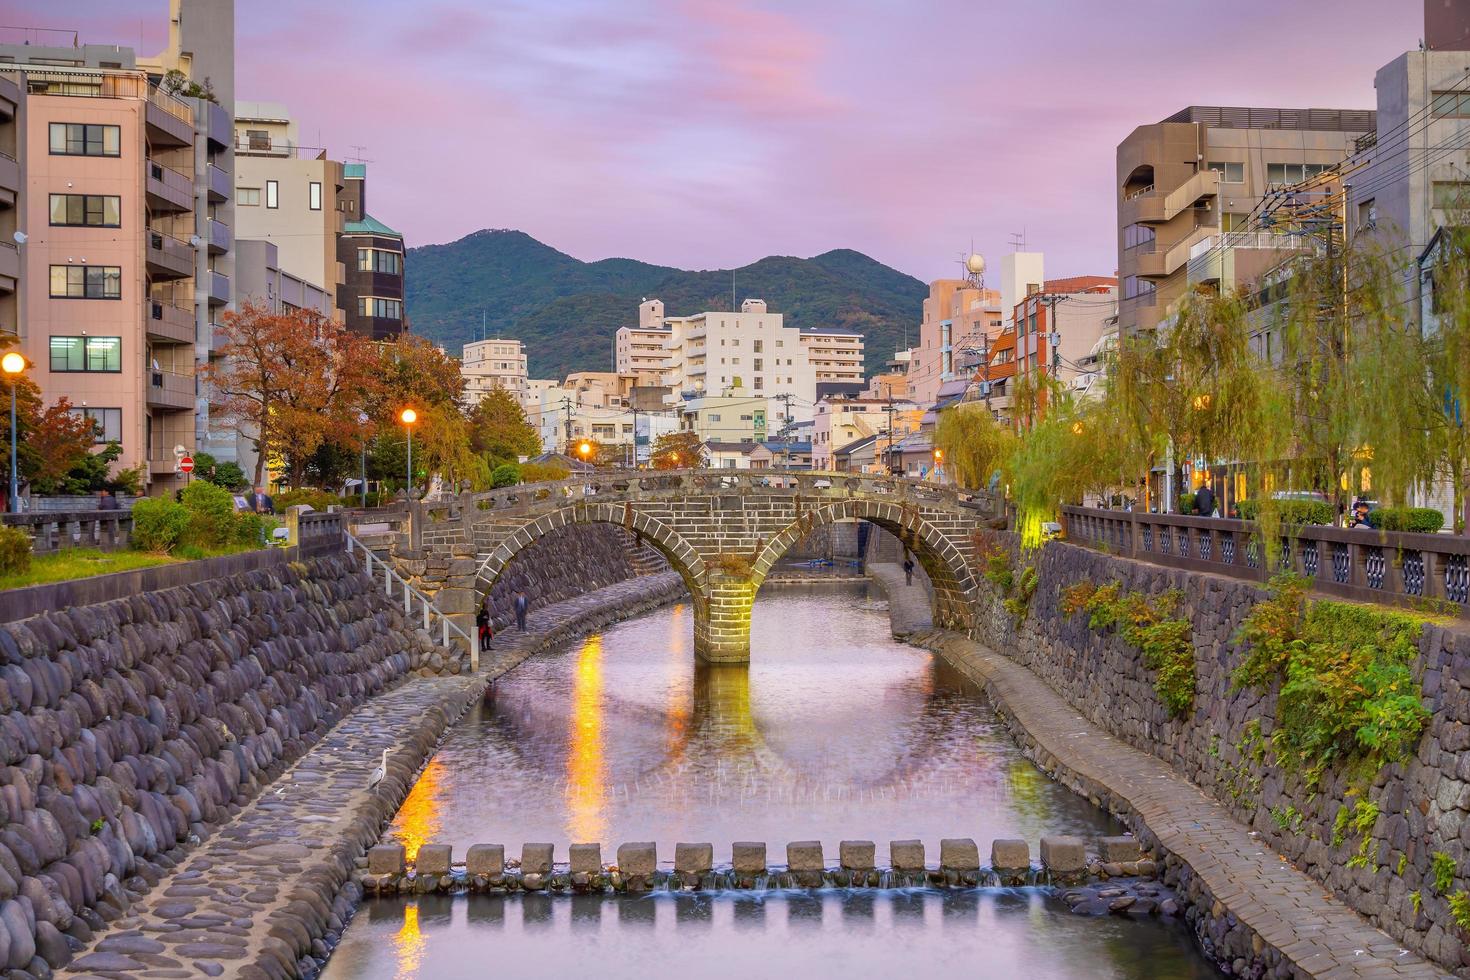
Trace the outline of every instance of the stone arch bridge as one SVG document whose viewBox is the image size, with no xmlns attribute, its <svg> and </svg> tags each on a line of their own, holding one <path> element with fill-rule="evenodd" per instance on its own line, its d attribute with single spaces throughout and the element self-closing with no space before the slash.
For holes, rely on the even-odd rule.
<svg viewBox="0 0 1470 980">
<path fill-rule="evenodd" d="M 977 574 L 973 533 L 993 515 L 990 498 L 900 478 L 837 473 L 798 473 L 776 470 L 686 470 L 670 471 L 596 472 L 557 482 L 524 485 L 414 505 L 411 510 L 411 548 L 419 557 L 450 556 L 465 583 L 470 557 L 474 559 L 473 594 L 447 597 L 445 612 L 464 615 L 520 551 L 538 539 L 573 524 L 603 523 L 621 527 L 660 553 L 681 576 L 693 598 L 695 651 L 709 662 L 748 662 L 750 614 L 756 593 L 774 565 L 790 547 L 820 525 L 848 519 L 864 519 L 894 534 L 912 551 L 934 585 L 934 621 L 957 630 L 970 628 Z"/>
</svg>

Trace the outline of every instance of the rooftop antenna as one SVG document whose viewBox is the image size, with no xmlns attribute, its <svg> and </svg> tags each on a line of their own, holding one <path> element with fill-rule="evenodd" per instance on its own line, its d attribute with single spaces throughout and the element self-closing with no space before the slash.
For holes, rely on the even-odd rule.
<svg viewBox="0 0 1470 980">
<path fill-rule="evenodd" d="M 363 163 L 374 162 L 362 156 L 363 152 L 367 147 L 363 145 L 350 145 L 350 148 L 354 151 L 353 155 L 349 158 L 355 162 Z"/>
<path fill-rule="evenodd" d="M 731 292 L 732 300 L 732 312 L 737 311 L 736 298 L 736 270 L 732 268 L 731 272 L 732 282 Z"/>
<path fill-rule="evenodd" d="M 1015 252 L 1022 252 L 1026 250 L 1026 235 L 1024 227 L 1022 231 L 1010 233 L 1010 244 Z"/>
</svg>

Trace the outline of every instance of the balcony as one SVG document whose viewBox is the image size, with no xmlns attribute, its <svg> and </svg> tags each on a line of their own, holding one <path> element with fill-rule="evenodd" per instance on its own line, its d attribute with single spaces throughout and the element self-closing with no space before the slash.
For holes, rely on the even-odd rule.
<svg viewBox="0 0 1470 980">
<path fill-rule="evenodd" d="M 1218 196 L 1220 174 L 1213 170 L 1205 170 L 1194 174 L 1182 184 L 1171 191 L 1163 192 L 1151 185 L 1133 192 L 1125 198 L 1119 210 L 1119 223 L 1123 226 L 1136 223 L 1155 224 L 1167 222 L 1203 199 Z"/>
<path fill-rule="evenodd" d="M 1157 279 L 1166 278 L 1174 274 L 1190 260 L 1194 246 L 1201 242 L 1218 236 L 1219 229 L 1213 225 L 1200 225 L 1167 247 L 1159 247 L 1153 252 L 1140 254 L 1137 258 L 1136 274 L 1142 278 Z"/>
<path fill-rule="evenodd" d="M 161 410 L 192 411 L 195 406 L 195 381 L 193 376 L 165 371 L 150 371 L 148 391 L 146 400 L 148 407 Z"/>
<path fill-rule="evenodd" d="M 19 165 L 15 158 L 7 153 L 0 151 L 0 208 L 10 208 L 15 206 L 20 185 L 20 178 Z"/>
<path fill-rule="evenodd" d="M 207 177 L 209 201 L 213 203 L 221 203 L 231 198 L 233 191 L 233 176 L 214 164 L 209 164 Z"/>
<path fill-rule="evenodd" d="M 145 325 L 148 339 L 153 342 L 187 344 L 195 342 L 195 319 L 192 311 L 166 302 L 149 299 L 144 302 Z"/>
<path fill-rule="evenodd" d="M 217 103 L 205 101 L 201 103 L 205 114 L 207 138 L 217 151 L 227 149 L 233 141 L 233 120 L 230 112 Z"/>
<path fill-rule="evenodd" d="M 193 181 L 190 176 L 148 159 L 147 164 L 146 196 L 149 207 L 156 212 L 177 213 L 193 210 Z"/>
<path fill-rule="evenodd" d="M 147 243 L 146 254 L 147 272 L 153 281 L 162 281 L 191 277 L 195 270 L 195 249 L 187 243 L 157 231 L 148 231 L 146 239 Z"/>
<path fill-rule="evenodd" d="M 211 254 L 222 254 L 230 250 L 232 239 L 230 226 L 211 217 L 208 221 L 208 249 Z"/>
<path fill-rule="evenodd" d="M 1196 244 L 1188 260 L 1187 281 L 1190 286 L 1211 285 L 1222 287 L 1241 287 L 1253 282 L 1277 267 L 1289 254 L 1315 247 L 1306 236 L 1263 232 L 1239 232 L 1220 236 L 1212 236 Z"/>
<path fill-rule="evenodd" d="M 149 87 L 145 115 L 148 141 L 152 145 L 166 147 L 192 146 L 194 142 L 193 112 L 191 108 L 180 100 L 154 87 Z"/>
<path fill-rule="evenodd" d="M 208 274 L 208 301 L 211 306 L 224 305 L 229 302 L 231 293 L 229 277 L 221 273 L 211 270 Z"/>
<path fill-rule="evenodd" d="M 20 270 L 20 262 L 18 248 L 14 242 L 0 241 L 0 293 L 13 293 L 17 289 Z"/>
<path fill-rule="evenodd" d="M 15 117 L 22 96 L 19 84 L 9 78 L 0 77 L 0 121 L 9 121 Z"/>
</svg>

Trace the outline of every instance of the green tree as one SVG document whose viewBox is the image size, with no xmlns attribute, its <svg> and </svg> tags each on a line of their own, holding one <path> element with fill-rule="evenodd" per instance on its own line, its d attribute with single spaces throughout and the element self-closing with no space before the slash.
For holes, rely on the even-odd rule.
<svg viewBox="0 0 1470 980">
<path fill-rule="evenodd" d="M 516 460 L 522 456 L 536 456 L 541 450 L 540 434 L 527 420 L 524 410 L 509 392 L 499 388 L 490 390 L 466 415 L 471 452 L 498 460 Z"/>
<path fill-rule="evenodd" d="M 988 488 L 993 476 L 1002 471 L 1016 447 L 1016 434 L 1009 426 L 998 422 L 984 404 L 976 402 L 957 405 L 942 410 L 934 435 L 934 445 L 943 451 L 946 464 L 957 483 L 962 486 L 981 489 Z"/>
</svg>

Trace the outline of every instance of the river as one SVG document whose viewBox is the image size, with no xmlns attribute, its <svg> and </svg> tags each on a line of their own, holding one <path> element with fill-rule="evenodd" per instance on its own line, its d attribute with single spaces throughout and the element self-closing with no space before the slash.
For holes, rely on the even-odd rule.
<svg viewBox="0 0 1470 980">
<path fill-rule="evenodd" d="M 606 862 L 624 841 L 655 841 L 665 863 L 679 841 L 712 841 L 717 862 L 728 861 L 733 841 L 767 841 L 770 862 L 781 863 L 788 840 L 822 840 L 830 865 L 841 839 L 873 839 L 884 864 L 890 839 L 922 838 L 933 863 L 942 837 L 973 837 L 986 857 L 994 838 L 1020 837 L 1035 845 L 1042 833 L 1096 836 L 1122 832 L 1109 816 L 1046 777 L 1022 755 L 977 689 L 942 660 L 891 639 L 885 605 L 864 587 L 764 589 L 754 607 L 750 666 L 697 666 L 692 651 L 691 609 L 675 605 L 615 626 L 516 668 L 450 734 L 409 795 L 387 835 L 414 851 L 423 842 L 452 843 L 458 860 L 472 843 L 503 843 L 512 858 L 526 841 L 555 841 L 560 861 L 569 842 L 601 842 Z M 455 977 L 505 969 L 518 976 L 639 976 L 662 964 L 692 976 L 741 977 L 807 969 L 821 976 L 887 976 L 914 966 L 963 969 L 970 976 L 1186 978 L 1219 976 L 1195 950 L 1182 924 L 1076 916 L 1045 888 L 687 894 L 616 898 L 545 896 L 367 899 L 328 965 L 328 978 Z"/>
</svg>

